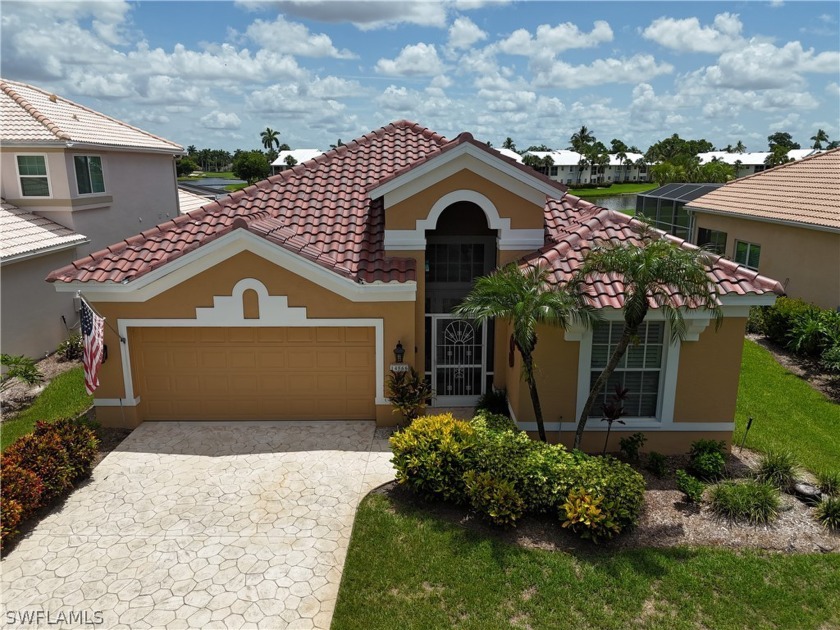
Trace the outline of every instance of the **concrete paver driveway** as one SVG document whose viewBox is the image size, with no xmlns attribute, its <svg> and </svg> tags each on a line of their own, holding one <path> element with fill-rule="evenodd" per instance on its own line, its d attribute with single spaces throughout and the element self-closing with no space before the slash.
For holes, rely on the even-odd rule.
<svg viewBox="0 0 840 630">
<path fill-rule="evenodd" d="M 203 423 L 144 423 L 95 469 L 91 481 L 76 490 L 61 507 L 47 517 L 2 562 L 2 619 L 8 623 L 10 612 L 45 610 L 53 620 L 86 613 L 89 621 L 99 610 L 104 628 L 329 628 L 355 512 L 360 499 L 374 487 L 394 477 L 387 440 L 375 439 L 373 422 L 284 423 L 259 422 Z M 79 623 L 48 627 L 81 627 Z"/>
</svg>

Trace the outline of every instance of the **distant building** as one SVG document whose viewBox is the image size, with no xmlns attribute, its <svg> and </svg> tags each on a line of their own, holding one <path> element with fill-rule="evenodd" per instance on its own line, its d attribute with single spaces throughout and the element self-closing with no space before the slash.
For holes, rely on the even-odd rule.
<svg viewBox="0 0 840 630">
<path fill-rule="evenodd" d="M 279 152 L 278 157 L 271 163 L 272 175 L 292 167 L 286 162 L 290 158 L 295 161 L 293 165 L 300 164 L 314 158 L 323 153 L 320 149 L 297 149 L 293 150 L 287 150 Z"/>
<path fill-rule="evenodd" d="M 623 182 L 648 182 L 648 170 L 647 165 L 642 164 L 643 154 L 637 153 L 627 153 L 621 160 L 617 154 L 609 154 L 609 163 L 603 166 L 581 165 L 582 155 L 577 152 L 569 150 L 559 150 L 555 151 L 531 151 L 525 153 L 543 159 L 549 156 L 553 162 L 553 166 L 536 169 L 544 174 L 557 181 L 569 186 L 580 184 L 600 183 L 609 184 Z"/>
<path fill-rule="evenodd" d="M 736 178 L 742 177 L 764 171 L 767 167 L 764 161 L 772 154 L 768 152 L 732 153 L 724 151 L 714 151 L 697 154 L 701 164 L 705 164 L 714 160 L 721 161 L 736 168 Z M 789 151 L 787 155 L 790 160 L 798 161 L 810 156 L 821 153 L 823 151 L 812 149 L 799 149 Z"/>
</svg>

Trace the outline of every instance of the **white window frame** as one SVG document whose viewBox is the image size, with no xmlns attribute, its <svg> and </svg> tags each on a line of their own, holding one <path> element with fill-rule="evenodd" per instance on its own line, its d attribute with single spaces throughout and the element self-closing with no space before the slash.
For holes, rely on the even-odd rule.
<svg viewBox="0 0 840 630">
<path fill-rule="evenodd" d="M 749 265 L 750 253 L 750 248 L 757 247 L 759 250 L 759 266 L 760 264 L 760 260 L 761 244 L 735 239 L 734 242 L 732 256 L 732 260 L 738 264 L 755 271 L 758 271 L 759 267 L 753 267 Z M 737 259 L 738 245 L 742 243 L 747 245 L 746 261 L 740 263 Z"/>
<path fill-rule="evenodd" d="M 72 154 L 74 174 L 74 181 L 76 185 L 76 191 L 78 196 L 83 197 L 106 194 L 108 189 L 107 187 L 105 173 L 105 165 L 101 155 L 93 154 Z M 102 191 L 92 191 L 89 193 L 83 193 L 79 190 L 78 183 L 78 176 L 76 162 L 77 157 L 88 159 L 91 158 L 98 158 L 100 161 L 100 166 L 102 171 L 103 187 Z M 88 165 L 88 177 L 90 182 L 90 171 Z M 91 189 L 93 189 L 92 182 L 91 182 Z"/>
<path fill-rule="evenodd" d="M 669 354 L 673 354 L 673 344 L 670 338 L 669 322 L 659 319 L 646 318 L 642 326 L 646 329 L 649 323 L 663 323 L 663 330 L 662 353 L 658 370 L 659 378 L 656 405 L 654 416 L 622 416 L 622 421 L 649 422 L 654 420 L 659 421 L 662 419 L 664 386 L 666 369 Z M 583 399 L 584 403 L 591 390 L 591 382 L 592 374 L 598 369 L 592 367 L 592 350 L 594 338 L 594 330 L 589 331 L 588 349 L 589 359 L 587 371 L 590 379 L 586 386 L 587 392 Z M 615 324 L 623 325 L 623 320 L 610 319 L 597 323 L 611 325 Z M 595 418 L 598 414 L 598 408 L 593 408 L 592 413 L 588 421 L 600 421 L 600 418 Z M 582 403 L 577 412 L 578 418 L 583 409 Z M 643 368 L 642 372 L 653 372 L 653 369 L 647 370 Z M 628 371 L 617 368 L 616 372 Z M 673 405 L 670 413 L 673 415 Z M 607 354 L 608 361 L 611 354 Z M 607 392 L 608 397 L 611 392 Z M 602 389 L 601 396 L 604 393 Z"/>
<path fill-rule="evenodd" d="M 14 156 L 15 165 L 20 196 L 21 199 L 51 199 L 53 190 L 51 180 L 49 162 L 47 154 L 37 153 L 16 153 Z M 17 157 L 42 157 L 44 161 L 49 194 L 45 196 L 23 195 L 22 178 L 45 177 L 40 175 L 36 176 L 26 175 L 21 175 Z"/>
<path fill-rule="evenodd" d="M 626 423 L 626 428 L 655 428 L 674 423 L 674 410 L 681 341 L 672 339 L 670 327 L 661 312 L 650 312 L 645 321 L 664 321 L 663 353 L 656 413 L 656 417 L 635 417 L 629 416 L 620 418 Z M 579 418 L 590 392 L 593 334 L 591 328 L 574 335 L 574 331 L 568 331 L 566 335 L 567 340 L 580 339 L 576 417 Z M 604 321 L 610 323 L 623 321 L 621 310 L 604 314 Z M 595 418 L 590 418 L 586 427 L 591 428 L 604 423 Z"/>
</svg>

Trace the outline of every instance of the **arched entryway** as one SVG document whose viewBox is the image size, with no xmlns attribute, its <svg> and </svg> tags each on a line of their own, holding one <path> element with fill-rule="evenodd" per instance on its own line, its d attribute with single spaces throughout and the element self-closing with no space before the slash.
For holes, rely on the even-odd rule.
<svg viewBox="0 0 840 630">
<path fill-rule="evenodd" d="M 497 259 L 497 231 L 489 227 L 484 211 L 477 204 L 467 201 L 459 201 L 448 206 L 439 216 L 435 229 L 426 231 L 425 309 L 426 316 L 425 337 L 425 373 L 435 391 L 437 406 L 472 406 L 493 382 L 493 323 L 483 326 L 454 317 L 451 312 L 470 291 L 476 278 L 487 274 L 495 268 Z"/>
</svg>

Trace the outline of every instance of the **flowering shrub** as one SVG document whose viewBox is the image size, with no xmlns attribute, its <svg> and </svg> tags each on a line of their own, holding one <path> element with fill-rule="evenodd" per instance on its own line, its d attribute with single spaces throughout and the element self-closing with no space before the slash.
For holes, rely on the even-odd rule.
<svg viewBox="0 0 840 630">
<path fill-rule="evenodd" d="M 99 441 L 92 427 L 86 422 L 69 419 L 61 419 L 51 423 L 40 421 L 36 423 L 34 434 L 38 436 L 53 434 L 57 435 L 67 453 L 72 472 L 71 476 L 74 481 L 89 476 L 93 462 L 98 451 Z"/>
</svg>

